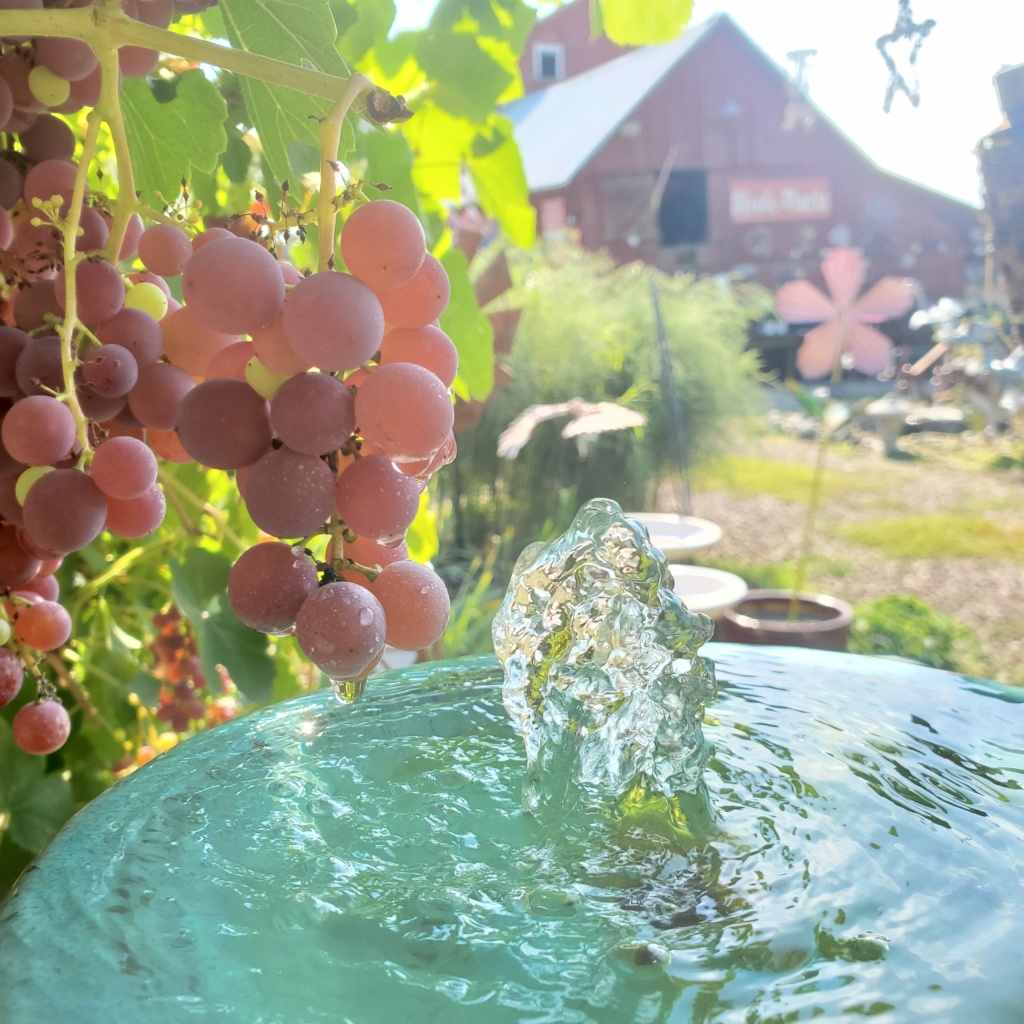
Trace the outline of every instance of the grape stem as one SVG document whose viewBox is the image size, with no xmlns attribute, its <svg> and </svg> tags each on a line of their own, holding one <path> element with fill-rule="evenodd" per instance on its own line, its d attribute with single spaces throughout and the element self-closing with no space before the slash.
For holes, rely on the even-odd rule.
<svg viewBox="0 0 1024 1024">
<path fill-rule="evenodd" d="M 62 687 L 68 691 L 87 719 L 93 724 L 111 733 L 115 730 L 105 721 L 78 682 L 68 670 L 61 658 L 54 652 L 50 652 L 45 655 L 45 662 L 54 670 Z"/>
<path fill-rule="evenodd" d="M 77 9 L 4 10 L 4 36 L 68 37 L 87 42 L 97 54 L 125 46 L 138 46 L 159 51 L 190 61 L 210 65 L 267 83 L 295 90 L 322 99 L 337 100 L 340 92 L 351 80 L 309 68 L 137 22 L 124 14 L 116 3 L 106 2 Z M 359 91 L 370 89 L 370 83 L 364 79 Z"/>
<path fill-rule="evenodd" d="M 319 246 L 319 262 L 318 269 L 322 272 L 334 268 L 334 246 L 337 209 L 334 201 L 337 189 L 337 159 L 344 120 L 352 104 L 361 93 L 372 87 L 367 77 L 355 72 L 320 125 L 320 182 L 317 213 Z"/>
<path fill-rule="evenodd" d="M 208 502 L 204 501 L 193 493 L 189 488 L 163 467 L 158 470 L 158 477 L 169 497 L 174 493 L 176 497 L 180 497 L 210 517 L 213 521 L 222 537 L 228 540 L 241 551 L 247 550 L 252 545 L 245 541 L 230 527 L 224 514 Z M 183 523 L 186 517 L 182 517 Z"/>
<path fill-rule="evenodd" d="M 88 431 L 89 421 L 83 412 L 77 397 L 75 382 L 75 373 L 78 363 L 76 347 L 74 343 L 77 324 L 77 266 L 84 256 L 75 251 L 87 181 L 88 170 L 95 148 L 102 116 L 94 109 L 87 118 L 87 129 L 83 144 L 83 149 L 76 173 L 67 220 L 60 226 L 63 233 L 63 258 L 65 274 L 65 310 L 59 333 L 64 390 L 61 398 L 73 415 L 76 426 L 76 436 L 83 458 L 91 449 Z"/>
</svg>

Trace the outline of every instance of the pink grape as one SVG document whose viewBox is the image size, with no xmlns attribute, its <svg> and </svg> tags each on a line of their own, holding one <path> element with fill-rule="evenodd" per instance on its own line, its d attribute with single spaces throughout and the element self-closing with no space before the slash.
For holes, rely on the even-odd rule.
<svg viewBox="0 0 1024 1024">
<path fill-rule="evenodd" d="M 97 325 L 94 332 L 101 344 L 114 344 L 122 346 L 130 351 L 140 369 L 156 362 L 163 350 L 163 338 L 160 325 L 148 312 L 134 308 L 124 307 L 110 319 Z"/>
<path fill-rule="evenodd" d="M 244 381 L 224 378 L 208 380 L 195 387 L 182 399 L 177 420 L 178 435 L 182 445 L 192 458 L 204 465 L 220 469 L 237 469 L 254 463 L 270 449 L 273 436 L 267 402 Z"/>
<path fill-rule="evenodd" d="M 24 667 L 20 659 L 10 649 L 2 648 L 0 652 L 0 707 L 6 706 L 17 696 L 23 682 L 24 672 Z"/>
<path fill-rule="evenodd" d="M 135 256 L 139 240 L 144 229 L 144 224 L 139 214 L 135 213 L 129 218 L 118 255 L 118 260 L 128 260 Z"/>
<path fill-rule="evenodd" d="M 41 37 L 36 40 L 34 52 L 35 61 L 63 79 L 70 81 L 82 79 L 97 67 L 97 58 L 91 47 L 86 43 L 75 39 L 59 37 Z"/>
<path fill-rule="evenodd" d="M 346 541 L 343 545 L 343 556 L 363 566 L 371 567 L 378 566 L 382 568 L 394 562 L 408 559 L 408 549 L 404 540 L 390 545 L 383 545 L 368 537 L 360 535 L 350 542 Z M 364 586 L 371 586 L 366 576 L 360 570 L 344 570 L 339 574 L 342 580 Z M 330 544 L 327 557 L 330 560 Z"/>
<path fill-rule="evenodd" d="M 47 601 L 58 601 L 60 593 L 59 581 L 52 575 L 44 575 L 38 574 L 30 580 L 19 586 L 11 592 L 16 596 L 28 594 L 35 595 Z"/>
<path fill-rule="evenodd" d="M 91 478 L 108 498 L 125 499 L 135 498 L 151 487 L 156 481 L 158 469 L 156 458 L 150 448 L 143 442 L 131 436 L 110 437 L 95 449 L 90 467 Z"/>
<path fill-rule="evenodd" d="M 335 500 L 339 516 L 354 533 L 386 543 L 401 540 L 418 512 L 420 487 L 415 480 L 400 473 L 385 456 L 376 454 L 360 458 L 342 472 L 337 481 Z"/>
<path fill-rule="evenodd" d="M 381 364 L 404 362 L 420 365 L 435 374 L 447 388 L 451 386 L 458 371 L 458 353 L 456 347 L 447 334 L 432 324 L 419 328 L 394 328 L 386 333 L 381 346 Z"/>
<path fill-rule="evenodd" d="M 239 341 L 219 350 L 210 360 L 204 375 L 206 379 L 232 378 L 239 380 L 245 380 L 245 369 L 249 361 L 255 354 L 254 347 L 251 342 Z"/>
<path fill-rule="evenodd" d="M 153 484 L 140 495 L 127 499 L 108 498 L 105 528 L 116 535 L 126 538 L 139 538 L 147 535 L 157 529 L 163 521 L 166 510 L 166 499 L 162 490 L 158 484 Z"/>
<path fill-rule="evenodd" d="M 173 224 L 157 223 L 145 228 L 138 242 L 138 257 L 148 270 L 163 277 L 174 277 L 180 275 L 192 253 L 191 241 L 183 229 Z"/>
<path fill-rule="evenodd" d="M 394 460 L 428 459 L 443 444 L 453 427 L 454 411 L 447 388 L 434 374 L 420 366 L 410 363 L 389 363 L 378 366 L 358 389 L 355 401 L 355 410 L 359 431 L 365 439 Z"/>
<path fill-rule="evenodd" d="M 78 264 L 75 273 L 78 317 L 85 323 L 94 324 L 111 318 L 123 307 L 126 290 L 124 282 L 117 268 L 102 259 L 88 259 Z M 65 270 L 61 267 L 54 280 L 58 304 L 65 311 Z"/>
<path fill-rule="evenodd" d="M 33 331 L 43 326 L 48 315 L 60 317 L 62 311 L 57 298 L 54 280 L 37 278 L 24 284 L 14 295 L 14 321 L 16 326 L 27 331 Z"/>
<path fill-rule="evenodd" d="M 326 584 L 310 595 L 300 607 L 295 624 L 295 637 L 305 655 L 329 677 L 337 679 L 351 679 L 360 677 L 381 653 L 385 640 L 385 619 L 381 605 L 369 590 L 343 582 Z"/>
<path fill-rule="evenodd" d="M 56 335 L 42 335 L 34 338 L 25 348 L 18 357 L 15 365 L 18 388 L 27 395 L 40 394 L 63 391 L 64 385 L 60 340 Z"/>
<path fill-rule="evenodd" d="M 19 709 L 12 722 L 13 737 L 17 745 L 30 754 L 43 755 L 52 753 L 63 746 L 70 734 L 71 724 L 67 711 L 59 702 L 52 700 L 45 700 L 40 702 L 28 704 Z"/>
<path fill-rule="evenodd" d="M 79 368 L 80 378 L 84 385 L 104 397 L 126 396 L 138 379 L 139 367 L 132 353 L 123 346 L 111 344 L 103 344 L 89 351 L 82 361 Z"/>
<path fill-rule="evenodd" d="M 289 538 L 307 536 L 319 531 L 330 516 L 334 501 L 334 477 L 327 465 L 318 457 L 295 452 L 285 446 L 265 454 L 252 468 L 245 483 L 245 500 L 250 516 L 259 528 L 271 536 Z"/>
<path fill-rule="evenodd" d="M 30 646 L 42 651 L 54 650 L 67 642 L 71 635 L 72 623 L 70 615 L 62 605 L 54 601 L 40 600 L 33 604 L 19 606 L 13 629 L 14 635 Z"/>
<path fill-rule="evenodd" d="M 29 582 L 38 572 L 41 567 L 41 560 L 25 549 L 20 541 L 16 527 L 6 522 L 0 528 L 0 588 L 13 589 Z"/>
<path fill-rule="evenodd" d="M 104 527 L 107 514 L 107 502 L 102 492 L 86 474 L 74 469 L 55 469 L 36 481 L 27 494 L 23 508 L 24 528 L 38 546 L 56 554 L 65 554 L 82 549 L 98 536 Z"/>
<path fill-rule="evenodd" d="M 71 202 L 76 174 L 76 165 L 68 160 L 45 160 L 36 164 L 26 173 L 23 186 L 23 198 L 31 210 L 34 198 L 48 203 L 54 195 L 60 196 L 65 202 Z"/>
<path fill-rule="evenodd" d="M 284 282 L 274 257 L 256 242 L 231 236 L 209 242 L 193 253 L 181 275 L 182 293 L 185 302 L 197 319 L 213 330 L 227 334 L 249 334 L 269 324 L 281 310 L 285 295 Z"/>
<path fill-rule="evenodd" d="M 164 316 L 160 323 L 164 353 L 171 362 L 194 377 L 203 377 L 213 356 L 239 339 L 237 334 L 222 333 L 211 328 L 196 316 L 192 306 L 186 306 Z"/>
<path fill-rule="evenodd" d="M 436 642 L 443 634 L 450 616 L 450 598 L 442 581 L 430 568 L 414 561 L 407 560 L 394 562 L 385 567 L 370 588 L 383 607 L 387 625 L 386 642 L 399 649 L 413 651 L 425 648 Z"/>
<path fill-rule="evenodd" d="M 287 376 L 305 372 L 313 367 L 312 361 L 300 358 L 294 351 L 288 341 L 284 326 L 283 312 L 264 328 L 252 333 L 254 353 L 265 367 L 273 373 Z"/>
<path fill-rule="evenodd" d="M 344 371 L 356 368 L 376 354 L 383 336 L 384 320 L 379 301 L 367 286 L 350 275 L 331 270 L 311 275 L 298 282 L 288 294 L 284 304 L 284 327 L 289 345 L 298 357 L 326 372 Z"/>
<path fill-rule="evenodd" d="M 318 587 L 317 570 L 312 560 L 300 547 L 278 542 L 265 542 L 245 551 L 232 567 L 228 580 L 228 599 L 237 616 L 248 626 L 261 632 L 278 634 L 292 628 L 301 605 Z"/>
<path fill-rule="evenodd" d="M 393 327 L 415 328 L 424 326 L 438 319 L 446 307 L 450 296 L 450 284 L 444 268 L 436 258 L 428 253 L 420 269 L 408 284 L 380 293 L 381 303 L 387 323 Z"/>
<path fill-rule="evenodd" d="M 0 433 L 5 448 L 15 459 L 29 466 L 45 466 L 58 462 L 69 454 L 75 439 L 77 428 L 74 417 L 68 407 L 54 398 L 42 394 L 27 397 L 16 403 L 4 417 Z"/>
<path fill-rule="evenodd" d="M 27 346 L 31 343 L 32 339 L 28 333 L 16 327 L 0 325 L 0 396 L 9 397 L 16 395 L 20 392 L 15 371 L 18 358 Z"/>
<path fill-rule="evenodd" d="M 63 120 L 48 114 L 43 114 L 38 117 L 32 126 L 19 134 L 19 141 L 28 158 L 37 163 L 46 160 L 71 161 L 75 150 L 75 137 L 73 131 Z M 36 40 L 36 50 L 37 62 L 39 55 L 39 46 L 47 40 L 41 38 Z M 82 43 L 86 50 L 92 55 L 92 49 L 86 44 Z"/>
<path fill-rule="evenodd" d="M 335 450 L 348 440 L 355 426 L 355 414 L 352 394 L 345 385 L 333 377 L 322 373 L 307 373 L 290 377 L 278 390 L 271 401 L 270 414 L 275 433 L 290 448 L 307 454 L 321 455 Z"/>
<path fill-rule="evenodd" d="M 109 229 L 101 213 L 93 207 L 84 207 L 81 212 L 79 227 L 81 232 L 76 241 L 75 247 L 77 252 L 91 252 L 103 249 L 109 238 Z"/>
<path fill-rule="evenodd" d="M 354 210 L 344 223 L 340 239 L 342 257 L 350 272 L 376 292 L 391 289 L 409 282 L 421 267 L 426 254 L 426 245 L 422 226 L 410 209 L 396 202 L 384 199 L 369 203 Z"/>
<path fill-rule="evenodd" d="M 109 397 L 100 395 L 81 381 L 81 367 L 76 372 L 76 393 L 82 413 L 91 421 L 101 423 L 122 414 L 127 404 L 127 395 Z"/>
<path fill-rule="evenodd" d="M 196 385 L 191 376 L 181 369 L 168 363 L 159 362 L 139 370 L 138 382 L 128 395 L 128 406 L 135 417 L 147 427 L 165 430 L 172 430 L 176 425 L 180 405 L 184 397 Z"/>
</svg>

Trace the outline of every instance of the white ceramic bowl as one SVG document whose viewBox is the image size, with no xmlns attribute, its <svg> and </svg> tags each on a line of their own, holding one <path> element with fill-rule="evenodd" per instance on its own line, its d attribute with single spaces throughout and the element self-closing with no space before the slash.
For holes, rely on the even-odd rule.
<svg viewBox="0 0 1024 1024">
<path fill-rule="evenodd" d="M 688 565 L 670 565 L 670 570 L 674 583 L 673 589 L 690 611 L 701 612 L 717 619 L 726 611 L 736 606 L 748 593 L 747 584 L 739 576 L 725 571 L 707 567 Z"/>
<path fill-rule="evenodd" d="M 718 542 L 722 536 L 721 528 L 714 523 L 697 517 L 672 514 L 626 512 L 627 517 L 639 521 L 647 527 L 652 544 L 663 552 L 670 561 L 683 559 Z"/>
</svg>

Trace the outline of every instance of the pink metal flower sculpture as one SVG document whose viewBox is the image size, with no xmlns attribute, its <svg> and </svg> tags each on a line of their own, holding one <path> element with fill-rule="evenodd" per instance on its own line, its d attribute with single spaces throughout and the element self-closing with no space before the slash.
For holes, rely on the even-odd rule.
<svg viewBox="0 0 1024 1024">
<path fill-rule="evenodd" d="M 879 374 L 889 363 L 892 345 L 887 337 L 869 325 L 898 317 L 909 311 L 914 303 L 913 289 L 908 281 L 893 277 L 884 277 L 860 297 L 856 297 L 863 283 L 867 264 L 858 251 L 837 247 L 826 256 L 820 267 L 832 298 L 808 282 L 802 279 L 787 283 L 775 294 L 779 315 L 788 322 L 821 324 L 808 332 L 797 353 L 797 368 L 805 379 L 821 378 L 836 370 L 844 354 L 848 355 L 853 368 L 870 375 Z"/>
</svg>

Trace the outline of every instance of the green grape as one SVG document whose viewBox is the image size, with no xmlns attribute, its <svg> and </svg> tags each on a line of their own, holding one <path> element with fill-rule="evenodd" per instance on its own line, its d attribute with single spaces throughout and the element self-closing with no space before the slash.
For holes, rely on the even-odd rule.
<svg viewBox="0 0 1024 1024">
<path fill-rule="evenodd" d="M 159 321 L 167 314 L 168 304 L 167 296 L 157 285 L 147 282 L 141 282 L 132 286 L 127 292 L 124 303 L 124 307 L 138 309 L 150 315 L 153 319 Z"/>
</svg>

